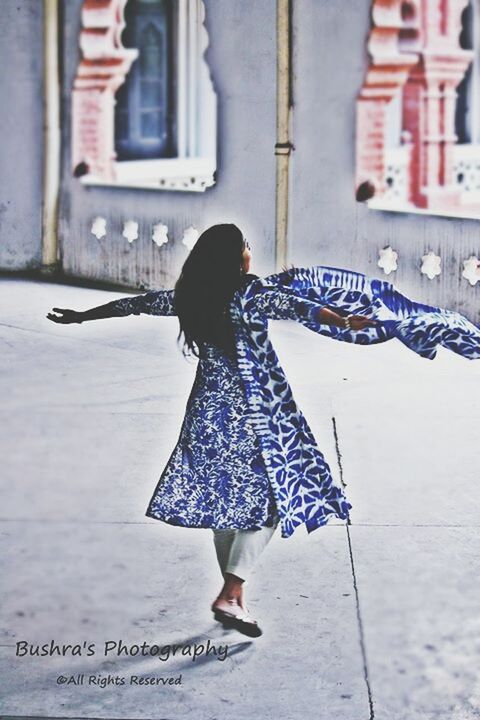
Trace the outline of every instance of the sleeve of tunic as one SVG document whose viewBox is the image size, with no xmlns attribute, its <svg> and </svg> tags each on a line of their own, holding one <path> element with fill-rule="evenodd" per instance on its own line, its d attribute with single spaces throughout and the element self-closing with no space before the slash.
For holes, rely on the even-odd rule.
<svg viewBox="0 0 480 720">
<path fill-rule="evenodd" d="M 108 311 L 109 316 L 123 316 L 144 314 L 166 316 L 172 316 L 176 315 L 174 303 L 174 289 L 168 290 L 150 291 L 143 294 L 122 298 L 111 302 L 101 307 L 102 312 L 99 317 L 104 316 L 103 312 Z M 93 319 L 95 310 L 88 311 Z"/>
<path fill-rule="evenodd" d="M 256 310 L 265 316 L 270 319 L 288 319 L 301 322 L 307 321 L 311 322 L 318 321 L 318 312 L 323 306 L 322 304 L 300 297 L 294 292 L 286 288 L 282 288 L 260 287 L 254 298 L 254 305 Z"/>
</svg>

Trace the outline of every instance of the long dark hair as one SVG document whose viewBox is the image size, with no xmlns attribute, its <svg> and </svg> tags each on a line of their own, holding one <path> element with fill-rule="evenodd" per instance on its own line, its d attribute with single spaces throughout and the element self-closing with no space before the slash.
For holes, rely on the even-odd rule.
<svg viewBox="0 0 480 720">
<path fill-rule="evenodd" d="M 234 351 L 234 334 L 227 308 L 236 290 L 240 288 L 248 277 L 244 271 L 242 264 L 242 256 L 245 246 L 245 240 L 239 228 L 233 224 L 216 224 L 202 233 L 185 261 L 180 275 L 175 285 L 175 306 L 180 325 L 180 330 L 177 341 L 184 335 L 183 354 L 199 356 L 199 347 L 202 342 L 213 343 L 229 353 Z"/>
</svg>

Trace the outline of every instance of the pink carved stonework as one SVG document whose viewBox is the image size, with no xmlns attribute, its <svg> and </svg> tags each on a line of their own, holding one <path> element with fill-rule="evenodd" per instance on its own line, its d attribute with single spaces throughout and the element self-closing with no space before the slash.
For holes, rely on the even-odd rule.
<svg viewBox="0 0 480 720">
<path fill-rule="evenodd" d="M 114 120 L 115 94 L 125 78 L 138 54 L 137 50 L 124 48 L 121 43 L 121 34 L 125 26 L 124 17 L 124 10 L 127 0 L 84 0 L 82 8 L 82 27 L 80 35 L 81 58 L 74 81 L 72 97 L 72 162 L 74 170 L 83 165 L 88 173 L 106 180 L 114 180 L 114 165 L 116 157 L 114 142 Z"/>
<path fill-rule="evenodd" d="M 456 143 L 455 124 L 456 89 L 463 78 L 473 58 L 473 52 L 462 49 L 459 44 L 461 28 L 461 14 L 468 0 L 443 0 L 439 1 L 423 0 L 424 39 L 417 63 L 410 74 L 404 89 L 403 127 L 411 133 L 413 142 L 411 172 L 412 202 L 419 207 L 437 209 L 459 205 L 461 200 L 461 191 L 453 175 L 453 150 Z"/>
<path fill-rule="evenodd" d="M 462 191 L 455 182 L 453 170 L 453 150 L 456 142 L 455 125 L 456 90 L 473 58 L 473 52 L 460 48 L 461 16 L 468 0 L 413 0 L 409 3 L 398 0 L 373 0 L 372 25 L 368 47 L 371 58 L 369 69 L 357 102 L 357 185 L 369 179 L 376 187 L 378 196 L 384 192 L 386 107 L 396 93 L 402 93 L 402 128 L 411 142 L 408 185 L 409 191 L 409 202 L 418 207 L 436 209 L 459 205 Z"/>
<path fill-rule="evenodd" d="M 405 82 L 411 67 L 418 61 L 415 54 L 400 52 L 399 35 L 402 25 L 401 10 L 402 4 L 401 0 L 374 0 L 372 11 L 372 27 L 369 38 L 368 47 L 371 60 L 364 83 L 357 100 L 357 155 L 356 159 L 357 185 L 367 180 L 374 184 L 378 194 L 384 190 L 385 158 L 385 126 L 387 106 Z"/>
</svg>

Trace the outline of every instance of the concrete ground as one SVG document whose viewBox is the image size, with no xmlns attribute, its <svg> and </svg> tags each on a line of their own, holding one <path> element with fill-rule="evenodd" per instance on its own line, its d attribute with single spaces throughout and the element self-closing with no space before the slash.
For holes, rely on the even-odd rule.
<svg viewBox="0 0 480 720">
<path fill-rule="evenodd" d="M 435 361 L 421 359 L 395 340 L 380 346 L 358 347 L 329 340 L 291 322 L 271 323 L 271 335 L 296 396 L 338 481 L 342 475 L 352 507 L 351 526 L 335 521 L 309 535 L 300 530 L 288 540 L 275 535 L 247 587 L 249 606 L 264 626 L 264 635 L 255 641 L 218 626 L 208 609 L 221 584 L 210 531 L 175 528 L 145 517 L 146 505 L 177 438 L 195 368 L 176 349 L 177 319 L 135 316 L 68 326 L 57 325 L 44 318 L 52 306 L 86 309 L 123 295 L 118 293 L 5 278 L 0 283 L 2 506 L 1 510 L 2 586 L 0 652 L 3 717 L 146 718 L 181 720 L 289 720 L 307 717 L 344 720 L 467 720 L 480 717 L 480 493 L 478 449 L 480 365 L 441 349 Z M 163 661 L 155 656 L 103 656 L 104 642 L 121 640 L 126 644 L 198 646 L 214 645 L 219 655 L 174 655 Z M 81 655 L 16 657 L 16 642 L 40 645 L 53 642 L 80 646 Z M 177 685 L 131 685 L 131 676 L 177 679 Z"/>
</svg>

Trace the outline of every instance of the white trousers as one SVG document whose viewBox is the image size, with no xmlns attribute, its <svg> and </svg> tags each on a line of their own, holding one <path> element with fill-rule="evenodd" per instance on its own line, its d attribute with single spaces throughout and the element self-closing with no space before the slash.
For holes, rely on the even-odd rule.
<svg viewBox="0 0 480 720">
<path fill-rule="evenodd" d="M 227 573 L 233 574 L 245 581 L 249 578 L 256 561 L 272 537 L 278 524 L 278 516 L 273 527 L 263 527 L 258 530 L 224 529 L 213 529 L 215 546 L 218 562 L 223 576 Z"/>
</svg>

